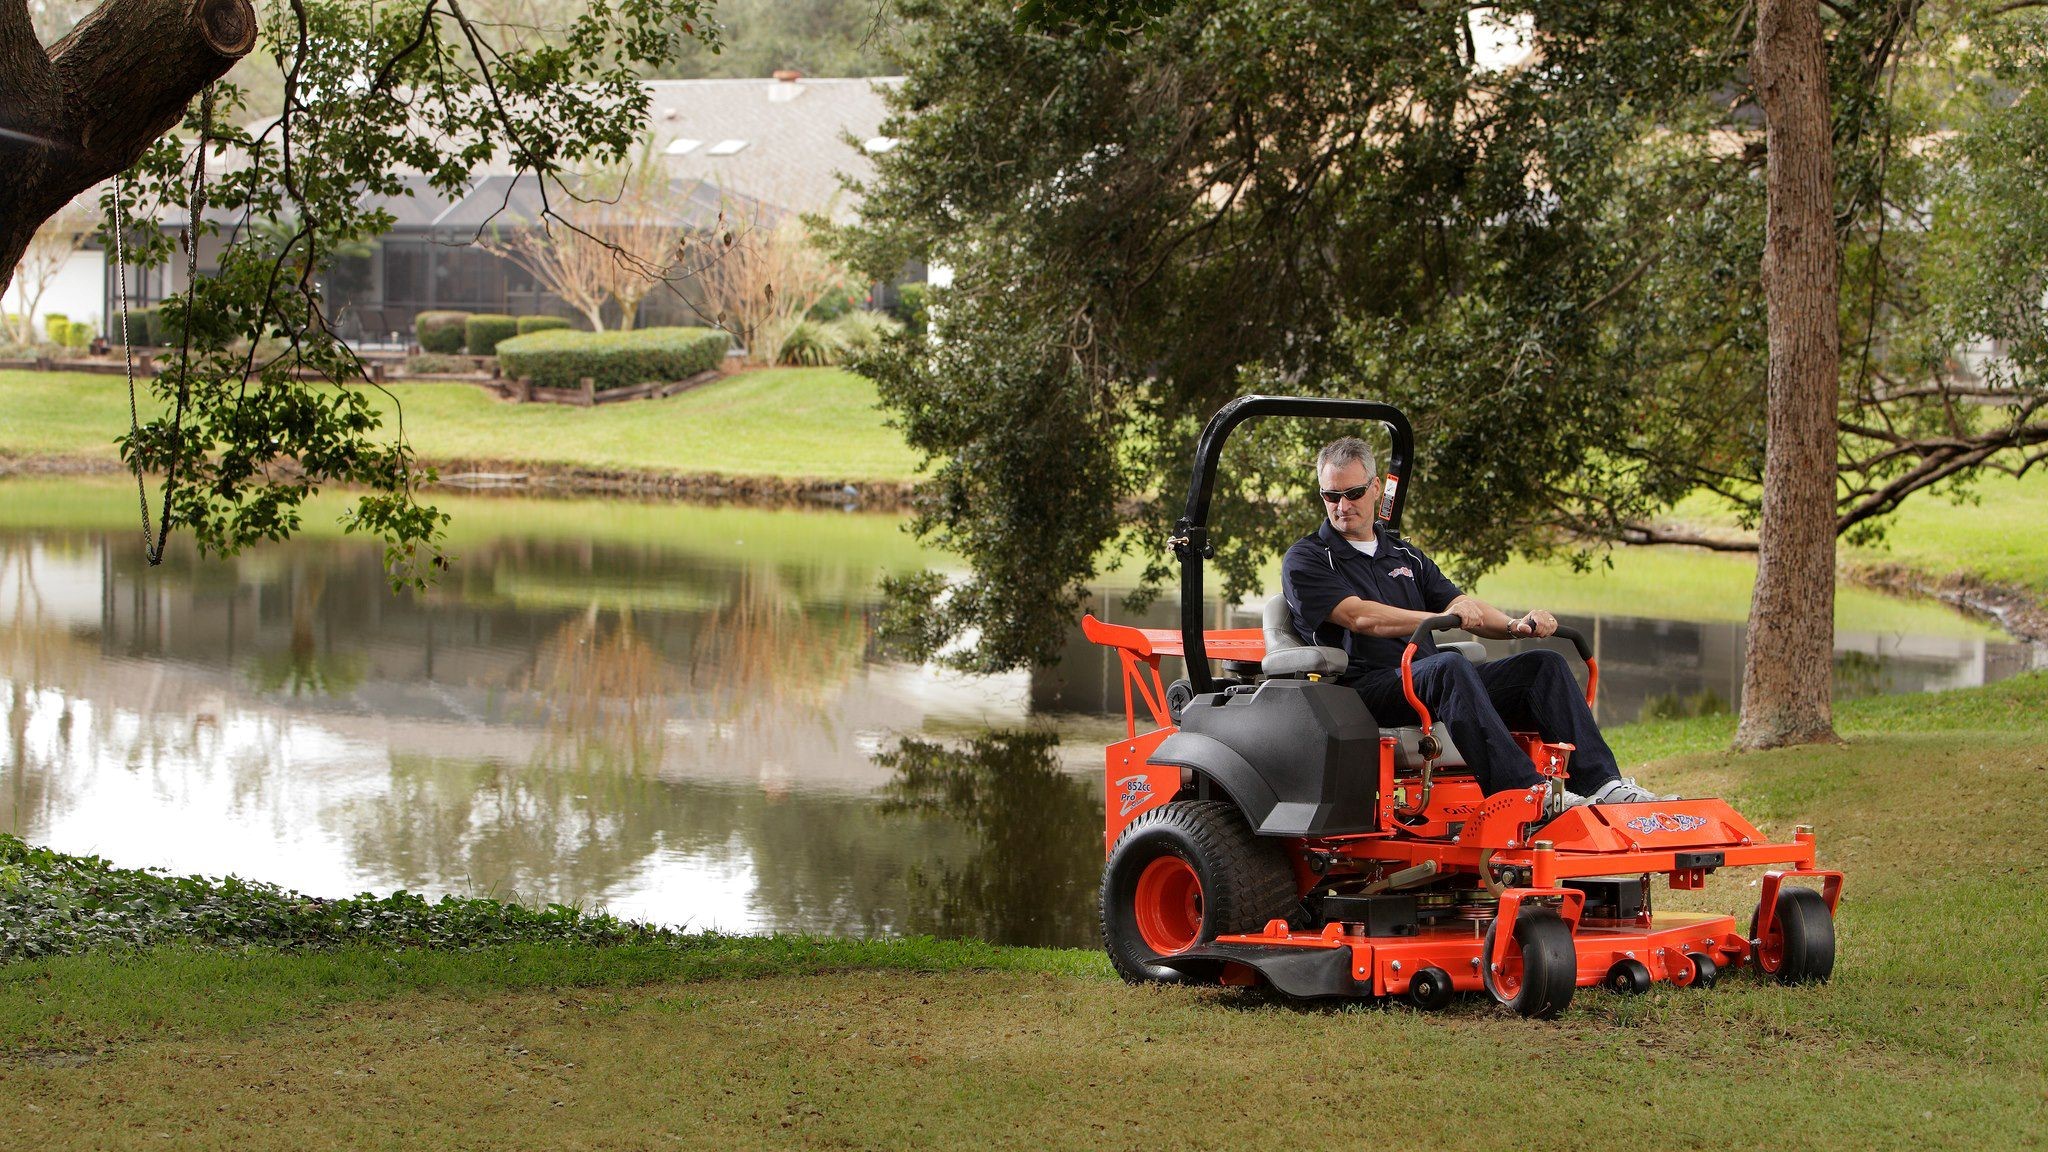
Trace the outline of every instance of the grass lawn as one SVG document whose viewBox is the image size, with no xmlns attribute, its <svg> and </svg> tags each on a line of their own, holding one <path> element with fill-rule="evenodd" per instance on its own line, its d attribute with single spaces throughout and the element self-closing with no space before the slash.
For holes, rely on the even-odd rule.
<svg viewBox="0 0 2048 1152">
<path fill-rule="evenodd" d="M 1844 559 L 1868 563 L 1898 563 L 1939 576 L 1958 571 L 1970 571 L 1992 581 L 2029 588 L 2038 596 L 2048 597 L 2048 501 L 2048 470 L 2036 470 L 2021 478 L 1990 475 L 1972 486 L 1970 499 L 1958 503 L 1945 496 L 1922 493 L 1911 498 L 1888 523 L 1887 535 L 1880 543 L 1844 549 Z M 1717 527 L 1732 527 L 1735 519 L 1713 499 L 1697 495 L 1680 504 L 1673 514 L 1678 520 Z"/>
<path fill-rule="evenodd" d="M 916 459 L 877 409 L 873 383 L 838 369 L 783 368 L 746 372 L 665 400 L 627 402 L 588 410 L 549 404 L 517 405 L 498 400 L 474 385 L 454 383 L 394 384 L 390 390 L 398 398 L 410 440 L 426 461 L 475 460 L 681 473 L 895 482 L 912 478 Z M 60 373 L 0 372 L 0 454 L 117 458 L 114 439 L 129 428 L 126 383 L 118 377 Z M 373 392 L 391 427 L 389 400 Z"/>
<path fill-rule="evenodd" d="M 17 962 L 0 968 L 0 1119 L 20 1147 L 354 1147 L 775 1148 L 935 1146 L 1164 1148 L 1353 1143 L 1400 1148 L 2030 1148 L 2048 1139 L 2048 836 L 2040 820 L 2048 781 L 2048 675 L 2035 674 L 1982 689 L 1846 703 L 1839 718 L 1850 743 L 1739 757 L 1724 752 L 1728 718 L 1636 726 L 1613 734 L 1625 761 L 1663 757 L 1648 774 L 1662 786 L 1725 795 L 1773 834 L 1817 822 L 1824 861 L 1848 870 L 1835 981 L 1822 988 L 1784 989 L 1736 972 L 1710 993 L 1664 988 L 1634 999 L 1586 989 L 1557 1023 L 1523 1022 L 1472 998 L 1437 1016 L 1401 1008 L 1293 1006 L 1234 991 L 1123 987 L 1095 952 L 1043 952 L 928 941 L 695 940 L 679 947 L 510 947 L 467 952 L 217 953 L 176 949 Z M 1747 908 L 1756 871 L 1718 873 L 1704 892 L 1661 896 L 1669 907 Z"/>
</svg>

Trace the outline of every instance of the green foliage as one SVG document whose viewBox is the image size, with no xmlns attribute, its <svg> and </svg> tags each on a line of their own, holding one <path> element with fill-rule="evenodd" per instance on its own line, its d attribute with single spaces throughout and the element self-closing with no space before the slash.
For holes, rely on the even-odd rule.
<svg viewBox="0 0 2048 1152">
<path fill-rule="evenodd" d="M 674 932 L 558 905 L 535 909 L 493 900 L 446 897 L 435 903 L 402 890 L 386 897 L 314 898 L 267 884 L 230 877 L 216 879 L 119 868 L 98 857 L 65 855 L 0 833 L 0 961 L 176 943 L 229 947 L 265 946 L 282 948 L 393 947 L 467 948 L 516 943 L 604 945 L 664 941 Z"/>
<path fill-rule="evenodd" d="M 530 377 L 537 386 L 575 388 L 583 377 L 591 377 L 599 388 L 624 387 L 652 381 L 679 381 L 721 365 L 730 346 L 730 337 L 722 331 L 693 328 L 654 328 L 623 332 L 548 331 L 506 339 L 497 347 L 501 371 L 506 378 Z"/>
<path fill-rule="evenodd" d="M 1019 0 L 1014 7 L 1017 22 L 1022 29 L 1063 33 L 1080 33 L 1090 44 L 1124 46 L 1151 23 L 1174 9 L 1178 0 Z"/>
<path fill-rule="evenodd" d="M 837 332 L 832 326 L 812 320 L 802 320 L 791 326 L 784 338 L 774 360 L 778 364 L 813 367 L 837 364 L 846 349 Z"/>
<path fill-rule="evenodd" d="M 69 328 L 69 318 L 65 313 L 49 312 L 44 314 L 43 321 L 46 336 L 54 343 L 63 344 L 61 333 Z"/>
<path fill-rule="evenodd" d="M 459 311 L 424 311 L 415 316 L 415 339 L 424 352 L 446 355 L 462 353 L 467 339 L 467 324 L 471 313 Z"/>
<path fill-rule="evenodd" d="M 867 0 L 719 0 L 714 13 L 722 34 L 715 46 L 688 46 L 675 60 L 656 69 L 653 75 L 680 78 L 766 78 L 777 69 L 795 69 L 819 77 L 891 76 L 897 72 L 889 56 L 895 15 L 890 5 Z"/>
<path fill-rule="evenodd" d="M 103 244 L 123 225 L 139 236 L 132 258 L 145 267 L 174 258 L 173 243 L 154 223 L 167 206 L 185 206 L 194 218 L 193 242 L 235 225 L 214 271 L 162 306 L 167 319 L 183 327 L 181 345 L 151 384 L 165 414 L 120 442 L 128 462 L 163 477 L 164 526 L 189 529 L 205 553 L 222 554 L 297 531 L 301 503 L 325 484 L 352 484 L 360 493 L 343 524 L 386 541 L 386 568 L 395 585 L 421 584 L 444 563 L 437 542 L 447 519 L 417 499 L 424 474 L 402 434 L 371 401 L 365 365 L 327 326 L 321 286 L 335 261 L 390 229 L 396 219 L 383 205 L 421 179 L 443 194 L 471 187 L 476 166 L 492 159 L 544 181 L 585 164 L 624 160 L 643 133 L 648 103 L 642 72 L 674 58 L 687 40 L 715 40 L 704 0 L 598 0 L 572 9 L 548 35 L 491 42 L 459 5 L 403 0 L 369 8 L 349 0 L 305 0 L 260 9 L 258 47 L 284 76 L 281 114 L 249 122 L 240 88 L 219 82 L 191 104 L 178 131 L 157 141 L 102 201 Z M 204 162 L 225 151 L 237 159 L 197 180 Z M 267 358 L 259 352 L 268 340 L 282 341 L 283 353 Z M 204 212 L 189 203 L 203 184 Z"/>
<path fill-rule="evenodd" d="M 912 282 L 897 287 L 897 305 L 890 311 L 906 328 L 912 335 L 921 336 L 926 332 L 929 325 L 928 315 L 930 288 L 928 284 Z"/>
<path fill-rule="evenodd" d="M 494 355 L 500 342 L 519 334 L 519 320 L 514 316 L 498 314 L 472 314 L 466 318 L 464 329 L 466 350 L 471 355 Z"/>
<path fill-rule="evenodd" d="M 859 309 L 846 313 L 826 326 L 843 351 L 842 355 L 860 355 L 874 350 L 887 338 L 901 333 L 905 329 L 903 324 L 884 312 Z"/>
<path fill-rule="evenodd" d="M 572 321 L 564 317 L 549 315 L 525 315 L 517 318 L 516 330 L 518 335 L 525 335 L 537 332 L 570 329 L 576 327 Z"/>
<path fill-rule="evenodd" d="M 408 374 L 472 374 L 477 371 L 475 362 L 466 356 L 431 353 L 424 353 L 408 357 L 405 363 L 405 369 Z"/>
</svg>

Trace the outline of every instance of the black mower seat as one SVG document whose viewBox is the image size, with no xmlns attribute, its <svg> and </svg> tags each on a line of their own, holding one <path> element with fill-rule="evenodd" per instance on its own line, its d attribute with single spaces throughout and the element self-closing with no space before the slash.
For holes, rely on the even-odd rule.
<svg viewBox="0 0 2048 1152">
<path fill-rule="evenodd" d="M 1339 675 L 1347 668 L 1349 656 L 1341 649 L 1304 643 L 1293 630 L 1292 611 L 1284 596 L 1274 596 L 1265 603 L 1262 619 L 1266 653 L 1260 669 L 1268 676 Z M 1382 729 L 1382 735 L 1395 737 L 1395 771 L 1419 771 L 1424 763 L 1418 749 L 1422 732 L 1418 725 Z M 1452 740 L 1446 725 L 1438 721 L 1432 727 L 1443 752 L 1435 764 L 1439 770 L 1464 768 L 1468 764 Z M 1485 648 L 1476 641 L 1438 643 L 1439 649 L 1454 650 L 1476 663 L 1485 660 Z"/>
</svg>

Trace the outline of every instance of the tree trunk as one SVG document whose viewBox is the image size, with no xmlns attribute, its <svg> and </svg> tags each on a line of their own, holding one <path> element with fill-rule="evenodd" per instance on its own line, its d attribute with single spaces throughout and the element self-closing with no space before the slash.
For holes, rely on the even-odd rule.
<svg viewBox="0 0 2048 1152">
<path fill-rule="evenodd" d="M 7 95 L 0 109 L 0 294 L 4 292 L 37 227 L 86 189 L 130 167 L 150 145 L 178 122 L 189 100 L 225 72 L 254 45 L 258 23 L 250 0 L 107 0 L 46 51 L 37 39 L 25 0 L 0 0 L 0 91 Z"/>
<path fill-rule="evenodd" d="M 1746 750 L 1835 739 L 1831 710 L 1837 445 L 1839 260 L 1833 215 L 1834 171 L 1825 43 L 1817 0 L 1759 0 L 1752 70 L 1767 123 L 1767 230 L 1762 272 L 1767 304 L 1768 348 L 1767 442 L 1756 583 L 1748 625 L 1742 708 L 1735 745 Z"/>
</svg>

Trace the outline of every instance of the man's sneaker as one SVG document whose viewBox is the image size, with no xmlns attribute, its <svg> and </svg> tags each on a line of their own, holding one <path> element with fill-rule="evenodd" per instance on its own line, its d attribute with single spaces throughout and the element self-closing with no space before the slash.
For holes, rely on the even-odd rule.
<svg viewBox="0 0 2048 1152">
<path fill-rule="evenodd" d="M 1598 805 L 1670 801 L 1680 799 L 1677 794 L 1658 794 L 1641 787 L 1632 778 L 1620 777 L 1606 783 L 1581 802 Z"/>
</svg>

